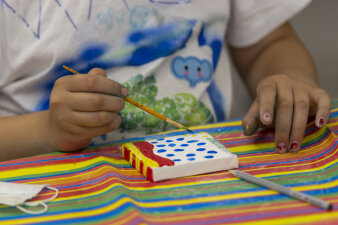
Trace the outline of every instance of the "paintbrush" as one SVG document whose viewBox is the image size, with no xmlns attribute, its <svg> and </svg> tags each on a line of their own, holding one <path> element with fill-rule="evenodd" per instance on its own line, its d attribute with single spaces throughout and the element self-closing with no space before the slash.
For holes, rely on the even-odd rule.
<svg viewBox="0 0 338 225">
<path fill-rule="evenodd" d="M 193 131 L 184 126 L 177 122 L 172 120 L 161 114 L 139 103 L 133 100 L 128 97 L 122 97 L 124 100 L 145 111 L 154 116 L 169 123 L 170 124 L 181 129 L 184 129 L 192 133 L 193 133 Z M 78 72 L 64 65 L 63 64 L 63 68 L 75 74 L 79 74 Z"/>
</svg>

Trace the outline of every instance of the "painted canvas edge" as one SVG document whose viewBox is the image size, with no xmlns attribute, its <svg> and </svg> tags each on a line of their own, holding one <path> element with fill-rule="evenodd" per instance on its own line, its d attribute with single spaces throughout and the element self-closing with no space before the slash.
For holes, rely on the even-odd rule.
<svg viewBox="0 0 338 225">
<path fill-rule="evenodd" d="M 236 155 L 232 154 L 225 157 L 215 159 L 208 161 L 197 162 L 172 166 L 165 166 L 161 167 L 153 168 L 153 178 L 152 176 L 154 182 L 162 180 L 172 179 L 174 178 L 183 177 L 202 174 L 213 172 L 238 168 L 238 159 Z"/>
</svg>

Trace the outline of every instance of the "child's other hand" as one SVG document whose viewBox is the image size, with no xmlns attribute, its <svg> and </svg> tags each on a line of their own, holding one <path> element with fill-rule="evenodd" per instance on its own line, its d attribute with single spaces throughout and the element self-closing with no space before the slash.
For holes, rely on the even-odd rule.
<svg viewBox="0 0 338 225">
<path fill-rule="evenodd" d="M 243 130 L 246 135 L 251 135 L 255 133 L 259 127 L 275 127 L 275 140 L 276 152 L 281 153 L 289 152 L 294 153 L 299 151 L 307 124 L 308 116 L 316 115 L 315 119 L 315 123 L 318 128 L 324 126 L 328 119 L 331 101 L 329 95 L 325 90 L 318 88 L 316 84 L 311 84 L 286 75 L 273 75 L 261 80 L 257 87 L 257 96 L 248 112 L 243 119 Z"/>
<path fill-rule="evenodd" d="M 80 74 L 61 77 L 56 81 L 50 97 L 50 106 L 48 119 L 49 133 L 50 140 L 53 147 L 63 151 L 72 151 L 82 149 L 90 144 L 91 138 L 99 136 L 118 128 L 121 122 L 121 118 L 117 113 L 124 108 L 124 100 L 119 96 L 127 96 L 127 90 L 122 85 L 107 78 L 104 70 L 96 68 L 91 70 L 88 74 Z"/>
</svg>

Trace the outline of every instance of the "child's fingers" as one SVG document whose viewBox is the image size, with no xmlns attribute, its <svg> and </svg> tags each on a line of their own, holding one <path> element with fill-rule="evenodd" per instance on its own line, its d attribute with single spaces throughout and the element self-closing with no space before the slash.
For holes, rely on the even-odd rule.
<svg viewBox="0 0 338 225">
<path fill-rule="evenodd" d="M 266 126 L 270 126 L 273 120 L 274 111 L 276 95 L 276 87 L 274 83 L 268 83 L 263 86 L 260 86 L 257 93 L 258 97 L 259 107 L 259 111 L 260 119 L 261 123 L 265 125 Z"/>
<path fill-rule="evenodd" d="M 76 136 L 81 136 L 81 138 L 89 137 L 87 138 L 97 137 L 105 134 L 113 130 L 115 130 L 119 127 L 121 123 L 121 119 L 120 116 L 117 115 L 110 123 L 108 123 L 105 125 L 97 127 L 83 127 L 77 126 L 76 128 L 76 132 L 72 133 Z"/>
<path fill-rule="evenodd" d="M 301 144 L 306 128 L 308 118 L 309 108 L 309 98 L 308 94 L 298 89 L 294 89 L 293 91 L 294 95 L 294 109 L 292 123 L 291 134 L 289 140 L 289 146 L 288 148 L 290 153 L 296 153 L 300 150 Z"/>
<path fill-rule="evenodd" d="M 73 128 L 71 132 L 76 133 L 80 131 L 84 133 L 86 133 L 85 129 L 86 130 L 90 130 L 91 128 L 95 128 L 99 129 L 101 127 L 105 127 L 108 125 L 112 126 L 113 125 L 117 125 L 112 127 L 116 129 L 120 124 L 120 117 L 117 113 L 104 111 L 99 111 L 101 112 L 72 112 L 72 116 L 71 114 L 69 118 L 71 124 L 78 128 Z"/>
<path fill-rule="evenodd" d="M 314 94 L 316 95 L 314 98 L 315 102 L 317 105 L 317 111 L 316 116 L 315 123 L 317 127 L 323 127 L 326 123 L 328 119 L 330 111 L 331 101 L 330 97 L 327 92 L 321 89 L 317 89 Z"/>
<path fill-rule="evenodd" d="M 91 137 L 89 138 L 100 136 L 105 134 L 113 130 L 115 130 L 120 126 L 121 122 L 121 118 L 120 116 L 116 114 L 116 115 L 112 117 L 114 118 L 111 122 L 106 124 L 102 126 L 96 127 L 78 127 L 79 131 L 78 132 L 79 135 L 84 136 Z"/>
<path fill-rule="evenodd" d="M 251 106 L 249 110 L 245 116 L 244 117 L 242 123 L 242 128 L 245 135 L 250 136 L 256 133 L 259 127 L 259 112 L 258 114 L 259 107 L 257 99 L 256 99 Z"/>
<path fill-rule="evenodd" d="M 79 93 L 72 93 L 71 97 L 67 99 L 70 109 L 77 111 L 88 112 L 105 111 L 116 112 L 121 111 L 124 107 L 124 101 L 122 98 L 115 96 L 103 94 L 95 93 L 77 92 Z"/>
<path fill-rule="evenodd" d="M 291 128 L 293 111 L 293 98 L 292 89 L 288 84 L 284 83 L 280 83 L 277 88 L 277 93 L 278 97 L 277 98 L 275 128 L 275 137 L 276 151 L 279 153 L 283 153 L 287 152 L 287 148 L 289 143 L 289 137 Z"/>
<path fill-rule="evenodd" d="M 103 76 L 96 75 L 80 74 L 75 74 L 77 75 L 65 76 L 60 78 L 55 82 L 54 87 L 55 89 L 59 89 L 63 88 L 69 92 L 91 92 L 102 93 L 110 95 L 121 96 L 125 96 L 125 93 L 123 93 L 123 89 L 125 89 L 122 85 Z"/>
<path fill-rule="evenodd" d="M 100 68 L 95 68 L 91 70 L 90 70 L 88 74 L 91 75 L 96 75 L 100 76 L 105 77 L 107 76 L 106 72 L 104 70 Z M 128 94 L 128 90 L 122 85 L 120 85 L 122 89 L 121 90 L 121 94 L 118 96 L 121 96 L 126 97 Z M 118 84 L 120 83 L 115 82 Z"/>
</svg>

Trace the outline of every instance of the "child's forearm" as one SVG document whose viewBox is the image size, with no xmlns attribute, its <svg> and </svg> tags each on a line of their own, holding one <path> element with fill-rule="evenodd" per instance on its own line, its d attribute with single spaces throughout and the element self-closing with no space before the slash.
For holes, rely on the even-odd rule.
<svg viewBox="0 0 338 225">
<path fill-rule="evenodd" d="M 241 49 L 230 48 L 239 72 L 247 86 L 251 95 L 256 97 L 256 89 L 259 82 L 266 77 L 271 75 L 282 74 L 288 75 L 312 85 L 317 85 L 317 74 L 315 66 L 311 57 L 307 50 L 306 50 L 289 24 L 285 24 L 269 35 L 262 41 L 250 47 Z"/>
<path fill-rule="evenodd" d="M 48 116 L 47 111 L 40 112 L 17 116 L 7 117 L 0 118 L 0 161 L 8 160 L 18 158 L 30 156 L 40 154 L 52 152 L 53 150 L 49 143 L 47 135 L 47 118 Z"/>
</svg>

